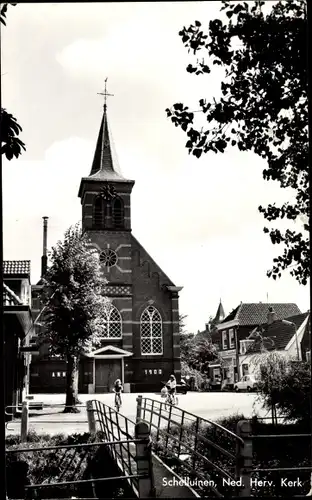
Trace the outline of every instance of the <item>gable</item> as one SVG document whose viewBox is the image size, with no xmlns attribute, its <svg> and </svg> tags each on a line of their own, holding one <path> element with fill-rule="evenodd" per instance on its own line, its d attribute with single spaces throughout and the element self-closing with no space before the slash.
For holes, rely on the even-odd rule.
<svg viewBox="0 0 312 500">
<path fill-rule="evenodd" d="M 151 275 L 152 273 L 156 273 L 159 275 L 159 279 L 160 285 L 166 284 L 164 285 L 174 286 L 174 284 L 164 272 L 156 263 L 133 235 L 131 235 L 132 247 L 134 251 L 138 252 L 139 256 L 140 267 L 144 268 L 145 263 L 147 263 L 147 272 Z"/>
<path fill-rule="evenodd" d="M 91 357 L 99 355 L 112 356 L 112 357 L 116 356 L 123 357 L 127 357 L 132 355 L 132 353 L 121 348 L 111 345 L 107 345 L 105 346 L 97 349 L 89 353 L 84 354 L 88 357 Z"/>
</svg>

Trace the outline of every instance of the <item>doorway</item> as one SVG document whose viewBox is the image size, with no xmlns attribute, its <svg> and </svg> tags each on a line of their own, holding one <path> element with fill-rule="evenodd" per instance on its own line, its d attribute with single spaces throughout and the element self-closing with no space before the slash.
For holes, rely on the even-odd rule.
<svg viewBox="0 0 312 500">
<path fill-rule="evenodd" d="M 121 379 L 121 359 L 95 359 L 95 393 L 103 393 L 112 392 L 113 387 L 114 383 L 117 378 Z"/>
</svg>

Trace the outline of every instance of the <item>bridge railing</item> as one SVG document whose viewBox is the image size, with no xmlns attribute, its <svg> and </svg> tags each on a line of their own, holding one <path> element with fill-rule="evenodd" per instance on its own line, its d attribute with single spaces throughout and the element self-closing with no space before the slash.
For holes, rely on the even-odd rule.
<svg viewBox="0 0 312 500">
<path fill-rule="evenodd" d="M 208 485 L 208 489 L 217 497 L 223 497 L 227 490 L 233 495 L 233 488 L 236 484 L 237 479 L 241 477 L 242 469 L 247 468 L 250 461 L 250 451 L 246 445 L 246 436 L 250 431 L 248 422 L 242 429 L 243 436 L 236 434 L 217 423 L 200 417 L 178 407 L 159 401 L 138 396 L 137 401 L 137 418 L 147 421 L 151 428 L 153 446 L 155 453 L 166 458 L 166 462 L 181 476 L 187 476 L 195 481 L 197 485 L 202 485 L 205 489 Z M 209 439 L 205 434 L 208 425 L 213 429 L 213 439 Z M 223 434 L 222 442 L 227 442 L 227 449 L 218 443 L 218 437 Z M 242 491 L 241 486 L 237 484 L 237 492 L 241 497 Z M 243 459 L 238 462 L 237 455 Z M 203 488 L 199 487 L 199 492 Z"/>
<path fill-rule="evenodd" d="M 103 434 L 106 441 L 110 443 L 110 452 L 112 457 L 128 480 L 129 484 L 137 497 L 153 497 L 155 493 L 153 477 L 151 449 L 150 428 L 146 422 L 142 421 L 135 422 L 121 414 L 109 406 L 97 400 L 87 402 L 88 419 L 90 432 L 94 433 L 99 429 Z"/>
<path fill-rule="evenodd" d="M 95 490 L 97 483 L 107 481 L 116 481 L 130 479 L 122 475 L 120 476 L 107 476 L 105 469 L 101 477 L 93 477 L 90 468 L 90 461 L 101 447 L 107 448 L 112 445 L 116 446 L 116 442 L 98 441 L 93 442 L 71 445 L 28 447 L 22 448 L 18 447 L 6 450 L 6 455 L 16 455 L 15 461 L 11 459 L 10 462 L 15 462 L 24 465 L 26 474 L 18 476 L 19 480 L 18 489 L 18 496 L 13 496 L 13 498 L 34 498 L 33 494 L 37 497 L 47 498 L 46 494 L 39 493 L 43 489 L 49 489 L 49 498 L 62 498 L 65 487 L 79 498 L 89 496 L 86 491 L 79 490 L 79 488 L 92 487 L 93 498 L 97 498 Z M 39 475 L 35 474 L 37 479 L 31 485 L 27 475 L 29 467 L 26 461 L 36 462 L 44 459 L 48 461 L 50 473 L 47 477 L 47 467 L 43 468 Z M 135 474 L 135 478 L 145 478 L 144 474 Z M 117 444 L 127 443 L 127 440 L 122 440 Z M 89 477 L 86 479 L 77 479 L 77 477 Z"/>
</svg>

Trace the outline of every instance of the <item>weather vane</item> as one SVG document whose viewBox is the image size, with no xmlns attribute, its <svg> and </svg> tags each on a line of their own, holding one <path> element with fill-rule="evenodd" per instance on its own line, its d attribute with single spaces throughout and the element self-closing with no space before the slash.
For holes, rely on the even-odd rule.
<svg viewBox="0 0 312 500">
<path fill-rule="evenodd" d="M 106 109 L 106 105 L 107 97 L 110 96 L 114 96 L 113 94 L 109 94 L 107 91 L 107 83 L 108 77 L 106 77 L 105 82 L 104 92 L 102 93 L 96 93 L 99 95 L 103 95 L 104 97 L 104 109 Z"/>
</svg>

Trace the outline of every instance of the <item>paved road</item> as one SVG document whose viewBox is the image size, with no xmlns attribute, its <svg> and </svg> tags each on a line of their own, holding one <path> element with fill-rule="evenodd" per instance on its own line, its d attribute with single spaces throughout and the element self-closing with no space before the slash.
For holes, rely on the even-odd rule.
<svg viewBox="0 0 312 500">
<path fill-rule="evenodd" d="M 255 412 L 264 417 L 266 413 L 261 408 L 261 403 L 256 402 L 257 397 L 255 394 L 243 393 L 204 393 L 190 392 L 185 395 L 179 395 L 179 407 L 194 414 L 213 421 L 219 418 L 237 413 L 242 414 L 246 417 L 251 417 Z M 87 423 L 86 408 L 82 406 L 80 414 L 63 414 L 62 412 L 66 397 L 62 394 L 42 394 L 34 396 L 34 401 L 46 403 L 52 407 L 45 407 L 43 411 L 36 412 L 36 415 L 31 416 L 29 422 L 29 429 L 37 430 L 35 432 L 52 434 L 59 433 L 80 433 L 87 432 L 88 428 Z M 132 420 L 135 420 L 136 414 L 136 402 L 137 394 L 122 394 L 123 402 L 121 413 Z M 83 405 L 88 399 L 97 399 L 108 405 L 113 407 L 114 398 L 114 394 L 97 394 L 95 395 L 83 394 L 79 396 Z M 8 424 L 7 434 L 16 434 L 20 433 L 20 420 Z M 161 401 L 160 394 L 150 393 L 142 396 L 156 400 Z"/>
</svg>

